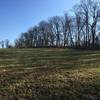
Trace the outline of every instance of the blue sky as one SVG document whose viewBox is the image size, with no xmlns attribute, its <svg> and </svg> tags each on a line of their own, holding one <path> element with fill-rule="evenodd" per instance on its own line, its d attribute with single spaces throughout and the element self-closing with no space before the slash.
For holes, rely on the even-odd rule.
<svg viewBox="0 0 100 100">
<path fill-rule="evenodd" d="M 63 16 L 64 12 L 69 11 L 71 8 L 72 10 L 73 5 L 77 4 L 80 1 L 78 0 L 0 0 L 0 40 L 10 39 L 8 40 L 13 41 L 18 37 L 19 37 L 21 33 L 26 31 L 31 27 L 38 24 L 41 20 L 46 20 L 51 17 L 56 15 L 60 15 Z"/>
</svg>

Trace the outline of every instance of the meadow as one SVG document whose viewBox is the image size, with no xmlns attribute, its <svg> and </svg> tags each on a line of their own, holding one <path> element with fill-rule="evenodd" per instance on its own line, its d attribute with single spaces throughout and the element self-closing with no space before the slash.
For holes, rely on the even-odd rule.
<svg viewBox="0 0 100 100">
<path fill-rule="evenodd" d="M 86 51 L 69 49 L 57 48 L 36 48 L 32 49 L 0 49 L 0 100 L 100 100 L 100 51 L 96 51 L 88 50 Z"/>
</svg>

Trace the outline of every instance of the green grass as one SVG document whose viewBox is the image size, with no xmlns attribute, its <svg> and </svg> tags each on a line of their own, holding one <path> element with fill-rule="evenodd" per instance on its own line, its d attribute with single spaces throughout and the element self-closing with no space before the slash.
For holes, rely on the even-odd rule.
<svg viewBox="0 0 100 100">
<path fill-rule="evenodd" d="M 100 100 L 100 51 L 82 51 L 78 50 L 54 48 L 55 49 L 45 48 L 38 48 L 33 49 L 0 49 L 0 100 Z"/>
</svg>

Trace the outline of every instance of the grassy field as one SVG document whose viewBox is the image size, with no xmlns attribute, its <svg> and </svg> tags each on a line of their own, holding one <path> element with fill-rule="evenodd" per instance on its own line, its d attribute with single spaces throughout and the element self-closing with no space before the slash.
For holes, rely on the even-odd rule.
<svg viewBox="0 0 100 100">
<path fill-rule="evenodd" d="M 100 100 L 100 51 L 82 51 L 76 50 L 55 48 L 53 49 L 48 48 L 44 48 L 38 49 L 40 48 L 36 49 L 1 49 L 0 52 L 0 100 Z"/>
</svg>

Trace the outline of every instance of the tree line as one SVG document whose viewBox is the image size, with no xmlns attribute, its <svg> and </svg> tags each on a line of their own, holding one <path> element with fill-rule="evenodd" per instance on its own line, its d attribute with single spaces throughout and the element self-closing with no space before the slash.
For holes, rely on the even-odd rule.
<svg viewBox="0 0 100 100">
<path fill-rule="evenodd" d="M 25 48 L 42 47 L 77 47 L 88 48 L 92 48 L 99 47 L 100 45 L 100 9 L 100 1 L 98 0 L 81 0 L 79 4 L 76 4 L 73 8 L 73 12 L 72 10 L 69 15 L 69 13 L 66 13 L 62 16 L 54 16 L 50 18 L 46 21 L 42 21 L 37 25 L 29 29 L 27 32 L 21 33 L 21 36 L 17 39 L 15 41 L 15 47 L 18 48 Z"/>
<path fill-rule="evenodd" d="M 0 48 L 12 48 L 15 47 L 11 45 L 9 40 L 7 39 L 5 40 L 1 40 L 0 43 Z"/>
</svg>

